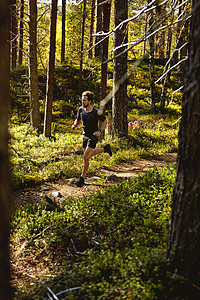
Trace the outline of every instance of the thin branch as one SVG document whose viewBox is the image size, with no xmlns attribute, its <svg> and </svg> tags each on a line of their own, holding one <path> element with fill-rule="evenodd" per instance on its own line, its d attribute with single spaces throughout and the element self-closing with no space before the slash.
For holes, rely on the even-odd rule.
<svg viewBox="0 0 200 300">
<path fill-rule="evenodd" d="M 173 69 L 179 65 L 183 62 L 187 60 L 188 56 L 185 57 L 180 61 L 167 70 L 160 78 L 155 81 L 155 83 L 157 83 L 166 75 Z"/>
<path fill-rule="evenodd" d="M 135 44 L 130 43 L 124 44 L 123 44 L 117 47 L 112 51 L 116 51 L 114 50 L 124 47 L 131 44 L 132 45 L 128 48 L 127 48 L 123 51 L 116 55 L 116 54 L 109 59 L 103 62 L 97 66 L 92 69 L 92 71 L 97 68 L 101 66 L 101 65 L 109 62 L 118 57 L 131 50 L 132 48 L 148 39 L 149 38 L 153 35 L 157 33 L 160 29 L 159 27 L 158 30 L 148 35 L 146 35 L 137 41 L 133 43 Z M 163 26 L 162 30 L 163 29 L 164 29 L 170 26 L 171 26 L 171 24 L 169 25 Z M 155 47 L 158 48 L 158 45 Z M 179 22 L 181 21 L 183 20 L 179 20 Z"/>
<path fill-rule="evenodd" d="M 84 0 L 80 0 L 79 2 L 77 2 L 74 0 L 70 0 L 70 4 L 78 5 L 82 3 L 83 1 Z"/>
<path fill-rule="evenodd" d="M 170 105 L 172 103 L 175 92 L 176 93 L 180 90 L 181 90 L 185 87 L 183 86 L 180 87 L 172 93 L 171 100 L 168 105 Z"/>
<path fill-rule="evenodd" d="M 100 106 L 98 112 L 99 115 L 103 114 L 104 109 L 106 105 L 113 97 L 119 89 L 120 85 L 124 83 L 130 76 L 135 70 L 138 66 L 144 59 L 148 57 L 147 53 L 146 55 L 145 55 L 139 59 L 136 60 L 133 65 L 128 72 L 123 75 L 116 85 L 114 91 L 112 90 L 105 98 L 100 101 Z"/>
<path fill-rule="evenodd" d="M 142 9 L 141 9 L 137 15 L 125 20 L 124 20 L 113 29 L 107 33 L 106 37 L 105 37 L 99 41 L 94 45 L 88 49 L 87 50 L 86 52 L 90 51 L 92 49 L 97 46 L 97 45 L 101 43 L 112 34 L 122 26 L 126 23 L 130 22 L 131 21 L 132 21 L 137 18 L 144 12 L 145 12 L 146 9 L 152 4 L 158 0 L 152 0 L 152 2 L 150 3 Z M 97 33 L 96 35 L 98 36 L 101 36 L 101 34 Z M 93 35 L 94 36 L 95 36 L 95 34 Z"/>
<path fill-rule="evenodd" d="M 171 62 L 173 58 L 175 53 L 178 51 L 180 51 L 184 46 L 185 48 L 186 43 L 179 48 L 177 48 L 178 44 L 179 44 L 179 40 L 183 32 L 185 25 L 186 24 L 184 24 L 181 29 L 179 34 L 175 48 L 175 49 L 172 54 L 171 56 L 166 63 L 164 69 L 164 73 L 166 73 L 166 71 L 170 68 Z"/>
<path fill-rule="evenodd" d="M 75 254 L 82 255 L 86 255 L 88 254 L 84 253 L 77 251 L 73 240 L 72 238 L 71 241 Z"/>
<path fill-rule="evenodd" d="M 98 6 L 100 6 L 109 2 L 111 0 L 106 0 L 100 3 L 98 3 Z"/>
<path fill-rule="evenodd" d="M 56 297 L 56 293 L 55 295 L 52 290 L 48 287 L 47 286 L 47 290 L 50 292 L 46 295 L 48 295 L 48 300 L 59 300 L 57 296 Z"/>
<path fill-rule="evenodd" d="M 139 44 L 139 43 L 143 42 L 151 37 L 160 31 L 165 29 L 169 27 L 171 27 L 176 24 L 183 21 L 183 20 L 187 20 L 187 19 L 192 16 L 191 15 L 183 18 L 184 19 L 178 20 L 178 17 L 173 23 L 163 26 L 164 27 L 159 27 L 159 25 L 161 25 L 165 20 L 156 26 L 154 27 L 154 31 L 149 34 L 148 33 L 142 38 L 135 42 L 133 42 L 121 45 L 113 49 L 113 51 L 114 51 L 126 46 L 130 45 L 132 46 L 127 49 L 128 52 L 131 48 L 132 48 Z"/>
<path fill-rule="evenodd" d="M 37 46 L 44 40 L 46 40 L 44 39 L 48 36 L 46 35 L 44 35 L 41 39 L 37 41 Z"/>
<path fill-rule="evenodd" d="M 180 117 L 179 117 L 177 121 L 176 121 L 171 125 L 173 126 L 181 120 L 182 116 Z"/>
<path fill-rule="evenodd" d="M 153 28 L 156 29 L 157 27 L 157 30 L 155 30 L 148 35 L 146 35 L 142 38 L 137 41 L 132 43 L 128 43 L 125 45 L 123 44 L 119 46 L 112 50 L 114 51 L 117 49 L 130 45 L 132 45 L 130 47 L 126 49 L 122 52 L 119 54 L 121 55 L 127 52 L 140 43 L 145 41 L 147 39 L 154 35 L 161 30 L 163 30 L 174 25 L 175 24 L 184 20 L 187 20 L 191 15 L 190 13 L 184 18 L 180 20 L 178 18 L 171 24 L 166 25 L 161 28 L 158 28 L 170 15 L 176 8 L 176 3 L 175 3 L 171 10 L 163 20 L 155 27 Z M 116 27 L 112 30 L 109 33 L 108 31 L 106 37 L 104 32 L 98 33 L 95 35 L 99 36 L 103 35 L 104 37 L 105 38 L 100 39 L 97 43 L 85 51 L 87 52 L 89 51 L 96 46 L 101 43 L 112 34 L 121 26 L 125 23 L 128 22 L 132 21 L 138 17 L 143 13 L 147 11 L 149 6 L 156 1 L 153 0 L 152 2 L 141 10 L 139 12 L 137 15 L 123 21 Z M 113 60 L 116 56 L 115 56 L 110 59 L 104 62 L 105 63 L 106 63 Z M 160 5 L 166 2 L 167 1 L 165 1 L 160 4 Z M 184 3 L 187 2 L 186 0 Z M 101 65 L 97 66 L 98 67 Z"/>
<path fill-rule="evenodd" d="M 68 293 L 69 292 L 81 289 L 87 287 L 85 286 L 80 287 L 82 286 L 78 287 L 76 287 L 70 288 L 66 290 L 60 292 L 55 295 L 58 296 L 64 293 Z"/>
<path fill-rule="evenodd" d="M 50 9 L 51 8 L 49 8 L 45 10 L 38 19 L 37 22 L 38 24 L 39 22 L 42 18 Z"/>
</svg>

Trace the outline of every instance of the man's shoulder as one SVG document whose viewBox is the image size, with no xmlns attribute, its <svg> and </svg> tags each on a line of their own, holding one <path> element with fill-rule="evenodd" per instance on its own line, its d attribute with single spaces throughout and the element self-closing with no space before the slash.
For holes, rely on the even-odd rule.
<svg viewBox="0 0 200 300">
<path fill-rule="evenodd" d="M 98 114 L 99 108 L 98 110 L 95 106 L 94 108 L 95 110 L 95 114 L 97 114 L 99 118 L 106 119 L 106 115 L 104 113 L 102 114 Z"/>
<path fill-rule="evenodd" d="M 93 107 L 93 112 L 97 113 L 98 111 L 99 110 L 95 107 Z"/>
<path fill-rule="evenodd" d="M 81 112 L 85 111 L 85 109 L 82 105 L 81 107 L 79 107 L 78 111 Z"/>
</svg>

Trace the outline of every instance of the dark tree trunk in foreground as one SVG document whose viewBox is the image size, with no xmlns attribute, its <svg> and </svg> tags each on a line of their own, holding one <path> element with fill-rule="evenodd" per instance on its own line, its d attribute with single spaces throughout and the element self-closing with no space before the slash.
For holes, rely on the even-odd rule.
<svg viewBox="0 0 200 300">
<path fill-rule="evenodd" d="M 46 137 L 50 137 L 51 135 L 52 112 L 53 101 L 54 83 L 55 60 L 56 40 L 56 31 L 57 11 L 57 0 L 52 0 L 51 7 L 51 15 L 50 34 L 49 55 L 49 61 L 47 77 L 47 87 L 46 98 L 45 107 L 44 128 L 44 136 Z"/>
<path fill-rule="evenodd" d="M 10 275 L 9 262 L 9 252 L 8 248 L 9 234 L 9 210 L 10 202 L 9 204 L 10 197 L 9 172 L 8 149 L 8 113 L 9 91 L 9 49 L 7 41 L 8 41 L 8 31 L 9 27 L 8 20 L 9 15 L 8 4 L 8 0 L 0 0 L 0 67 L 0 300 L 7 300 L 11 299 Z"/>
<path fill-rule="evenodd" d="M 200 197 L 200 2 L 197 0 L 193 0 L 193 17 L 191 22 L 191 26 L 189 44 L 189 53 L 186 71 L 186 77 L 183 101 L 183 112 L 180 131 L 177 167 L 177 171 L 170 222 L 167 250 L 167 257 L 173 264 L 174 268 L 177 268 L 193 286 L 195 291 L 199 292 L 200 286 Z M 200 299 L 195 297 L 191 294 L 188 299 Z"/>
<path fill-rule="evenodd" d="M 113 88 L 112 111 L 112 138 L 115 134 L 118 135 L 127 135 L 128 131 L 127 112 L 127 83 L 122 80 L 127 73 L 127 57 L 126 46 L 118 48 L 120 49 L 115 49 L 114 53 L 113 72 Z M 128 19 L 128 0 L 115 0 L 115 28 L 124 20 Z M 128 37 L 128 33 L 127 24 L 123 24 L 123 25 L 119 27 L 115 32 L 114 39 L 114 48 L 122 45 L 127 43 Z M 122 54 L 120 53 L 125 52 Z"/>
</svg>

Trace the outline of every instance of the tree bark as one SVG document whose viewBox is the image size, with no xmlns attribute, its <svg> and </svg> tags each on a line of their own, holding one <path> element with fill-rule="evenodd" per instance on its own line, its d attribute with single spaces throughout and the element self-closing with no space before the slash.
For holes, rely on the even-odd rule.
<svg viewBox="0 0 200 300">
<path fill-rule="evenodd" d="M 66 0 L 62 0 L 62 35 L 61 50 L 61 62 L 64 62 L 65 60 L 65 29 L 66 13 Z"/>
<path fill-rule="evenodd" d="M 81 48 L 80 63 L 80 72 L 82 72 L 83 60 L 83 55 L 84 43 L 84 39 L 85 25 L 86 9 L 86 0 L 84 0 L 83 3 L 83 7 L 82 22 L 82 28 L 81 43 Z"/>
<path fill-rule="evenodd" d="M 106 97 L 107 93 L 107 66 L 108 54 L 108 50 L 109 38 L 107 38 L 102 41 L 102 53 L 101 62 L 102 60 L 101 67 L 101 93 L 100 100 L 104 99 Z M 110 19 L 111 5 L 111 1 L 109 0 L 103 4 L 103 21 L 102 28 L 105 33 L 109 31 Z M 103 140 L 105 136 L 105 130 L 101 136 L 101 140 Z M 105 107 L 104 109 L 104 114 L 105 112 Z"/>
<path fill-rule="evenodd" d="M 170 58 L 171 54 L 172 38 L 172 29 L 170 26 L 167 31 L 167 35 L 166 46 L 166 51 L 165 49 L 166 53 L 165 56 L 168 60 Z M 173 22 L 174 18 L 174 13 L 172 13 L 172 16 L 170 21 Z"/>
<path fill-rule="evenodd" d="M 19 39 L 19 44 L 18 61 L 18 65 L 22 65 L 23 57 L 23 37 L 24 23 L 23 25 L 24 21 L 24 0 L 21 0 L 20 7 L 20 22 Z"/>
<path fill-rule="evenodd" d="M 92 0 L 91 14 L 90 27 L 90 33 L 89 48 L 88 58 L 91 59 L 92 59 L 93 55 L 92 47 L 93 45 L 93 38 L 94 28 L 95 12 L 95 1 L 97 0 Z"/>
<path fill-rule="evenodd" d="M 150 108 L 153 109 L 155 108 L 155 91 L 154 74 L 154 63 L 155 65 L 154 58 L 154 53 L 155 49 L 154 40 L 154 36 L 152 35 L 149 39 L 149 67 L 150 85 Z M 153 16 L 153 12 L 151 11 L 149 15 L 149 33 L 153 32 L 152 26 L 153 26 L 154 19 Z M 148 1 L 149 3 L 151 2 L 149 1 Z"/>
<path fill-rule="evenodd" d="M 192 17 L 189 43 L 189 52 L 186 72 L 186 76 L 183 100 L 183 112 L 179 135 L 179 142 L 177 168 L 177 172 L 174 191 L 167 246 L 167 257 L 173 264 L 174 268 L 178 268 L 179 272 L 185 276 L 190 282 L 199 285 L 200 279 L 200 217 L 200 166 L 200 114 L 200 40 L 200 2 L 197 0 L 193 0 L 193 17 Z M 189 299 L 198 299 L 192 297 Z"/>
<path fill-rule="evenodd" d="M 82 22 L 82 26 L 81 43 L 80 56 L 80 60 L 79 77 L 79 93 L 81 93 L 82 87 L 82 77 L 83 61 L 83 56 L 84 42 L 85 26 L 86 9 L 86 0 L 83 1 L 83 5 Z"/>
<path fill-rule="evenodd" d="M 126 50 L 126 46 L 116 49 L 115 48 L 122 45 L 127 43 L 128 39 L 128 33 L 127 24 L 124 24 L 118 28 L 115 32 L 114 37 L 114 47 L 115 51 L 114 51 L 113 74 L 113 88 L 112 111 L 112 138 L 116 135 L 121 135 L 123 136 L 128 134 L 127 109 L 127 85 L 126 81 L 122 83 L 120 81 L 123 77 L 123 76 L 127 74 L 127 52 L 122 54 L 123 51 Z M 128 0 L 115 0 L 115 27 L 119 25 L 122 21 L 128 19 Z"/>
<path fill-rule="evenodd" d="M 97 0 L 96 11 L 96 33 L 98 33 L 102 31 L 103 14 L 103 5 L 101 5 L 101 2 L 105 1 L 103 0 Z M 98 36 L 96 36 L 95 39 L 95 43 L 94 54 L 95 58 L 101 58 L 102 51 L 102 47 L 100 43 L 99 42 L 102 38 Z"/>
<path fill-rule="evenodd" d="M 37 60 L 37 0 L 29 0 L 29 77 L 30 99 L 30 117 L 31 125 L 36 129 L 39 131 L 41 126 L 40 118 L 39 103 L 38 81 Z"/>
<path fill-rule="evenodd" d="M 17 9 L 16 0 L 12 0 L 12 4 L 11 8 L 12 14 L 12 31 L 11 36 L 12 54 L 12 69 L 16 68 L 17 64 L 17 34 L 18 28 L 17 13 Z"/>
<path fill-rule="evenodd" d="M 9 17 L 9 6 L 8 8 L 9 1 L 5 0 L 0 0 L 0 68 L 0 300 L 10 299 L 12 298 L 10 282 L 9 252 L 8 246 L 9 238 L 9 221 L 10 193 L 9 170 L 8 147 L 8 116 L 9 88 L 9 47 L 7 41 L 8 41 Z"/>
<path fill-rule="evenodd" d="M 102 43 L 102 55 L 101 74 L 101 99 L 105 98 L 107 93 L 107 62 L 106 62 L 108 58 L 108 46 L 109 40 L 107 37 Z M 111 5 L 111 1 L 107 1 L 107 2 L 103 4 L 103 30 L 105 33 L 109 31 L 110 19 Z"/>
<path fill-rule="evenodd" d="M 47 88 L 45 106 L 44 128 L 44 136 L 46 137 L 50 137 L 51 135 L 52 112 L 53 101 L 54 83 L 55 60 L 56 40 L 56 32 L 57 12 L 57 0 L 52 0 L 51 5 L 51 15 L 50 32 L 49 53 L 49 60 L 47 76 Z"/>
</svg>

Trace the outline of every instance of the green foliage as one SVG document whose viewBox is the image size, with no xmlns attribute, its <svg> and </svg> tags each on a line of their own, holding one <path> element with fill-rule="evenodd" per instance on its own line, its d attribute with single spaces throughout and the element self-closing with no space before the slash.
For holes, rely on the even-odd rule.
<svg viewBox="0 0 200 300">
<path fill-rule="evenodd" d="M 75 153 L 82 148 L 81 132 L 80 128 L 74 132 L 70 129 L 77 110 L 81 103 L 81 92 L 78 92 L 79 84 L 79 70 L 71 65 L 65 63 L 56 67 L 55 76 L 55 83 L 53 109 L 52 135 L 56 137 L 56 141 L 45 140 L 42 135 L 38 135 L 33 131 L 29 125 L 20 123 L 29 120 L 29 102 L 27 94 L 27 69 L 23 67 L 13 70 L 11 83 L 12 91 L 11 113 L 12 115 L 10 127 L 11 137 L 10 145 L 11 153 L 11 161 L 13 169 L 13 187 L 21 187 L 25 185 L 33 185 L 45 180 L 53 180 L 64 176 L 68 178 L 74 176 L 78 176 L 81 171 L 83 161 L 82 156 Z M 128 118 L 130 122 L 134 117 L 136 120 L 140 119 L 144 121 L 144 126 L 138 130 L 129 128 L 129 137 L 121 139 L 117 139 L 110 141 L 110 136 L 106 133 L 104 144 L 111 143 L 113 150 L 113 156 L 108 161 L 107 156 L 93 157 L 90 166 L 90 172 L 93 172 L 102 166 L 106 166 L 123 161 L 128 161 L 142 156 L 146 156 L 176 151 L 178 140 L 177 142 L 178 125 L 173 125 L 181 115 L 180 102 L 176 93 L 174 96 L 175 101 L 161 111 L 157 110 L 153 111 L 149 110 L 148 69 L 148 63 L 144 61 L 131 76 L 129 80 L 128 91 Z M 93 90 L 95 94 L 95 100 L 94 105 L 99 107 L 99 74 L 97 69 L 92 75 L 88 69 L 84 69 L 82 76 L 82 90 Z M 41 115 L 44 113 L 45 91 L 45 82 L 46 78 L 39 72 L 40 101 Z M 162 64 L 157 67 L 157 76 L 160 76 L 162 69 Z M 169 98 L 172 95 L 173 85 L 169 92 Z M 108 70 L 111 73 L 112 68 L 109 66 Z M 19 95 L 25 95 L 25 97 L 19 97 Z M 107 109 L 111 108 L 109 103 Z"/>
<path fill-rule="evenodd" d="M 46 299 L 47 285 L 56 293 L 71 288 L 76 288 L 67 293 L 68 299 L 170 299 L 176 288 L 182 286 L 181 279 L 175 272 L 170 272 L 164 257 L 171 199 L 175 173 L 174 166 L 167 166 L 162 170 L 154 169 L 143 177 L 125 182 L 102 193 L 93 194 L 79 199 L 69 198 L 61 203 L 63 211 L 48 211 L 43 198 L 38 205 L 31 205 L 17 210 L 12 219 L 12 245 L 21 245 L 19 249 L 21 257 L 30 264 L 37 258 L 45 267 L 48 263 L 48 271 L 46 275 L 21 288 L 16 287 L 15 294 L 19 299 Z M 80 104 L 80 93 L 77 92 L 79 73 L 76 69 L 64 64 L 56 68 L 55 87 L 55 98 L 53 112 L 52 134 L 56 140 L 49 140 L 38 134 L 26 123 L 16 123 L 16 115 L 12 116 L 10 127 L 10 153 L 12 168 L 12 186 L 16 188 L 34 185 L 44 181 L 54 180 L 63 177 L 67 178 L 80 175 L 83 163 L 83 158 L 81 154 L 82 145 L 81 126 L 75 131 L 70 129 L 77 109 Z M 144 126 L 138 129 L 129 129 L 129 137 L 111 140 L 106 130 L 105 139 L 102 144 L 111 143 L 113 155 L 109 160 L 107 155 L 101 154 L 97 157 L 92 158 L 89 171 L 93 172 L 102 167 L 133 159 L 176 151 L 178 142 L 178 124 L 174 124 L 181 114 L 180 101 L 177 97 L 175 102 L 162 110 L 149 111 L 148 70 L 148 66 L 145 62 L 130 79 L 128 91 L 128 120 L 137 119 L 144 121 Z M 97 71 L 93 77 L 89 77 L 90 73 L 85 69 L 83 73 L 83 90 L 90 89 L 95 92 L 95 104 L 98 108 L 99 90 L 99 75 Z M 19 85 L 23 90 L 25 81 L 21 76 L 26 70 L 16 71 L 12 74 L 15 82 L 19 79 Z M 44 108 L 44 91 L 41 84 L 41 107 Z M 19 112 L 23 100 L 16 97 L 15 105 L 19 105 Z M 28 114 L 27 104 L 23 103 L 23 114 Z M 104 185 L 103 174 L 98 184 Z M 40 83 L 44 82 L 44 76 L 39 76 Z M 168 92 L 170 98 L 173 91 L 172 87 Z M 15 95 L 19 93 L 16 88 Z M 162 71 L 159 67 L 158 73 Z"/>
<path fill-rule="evenodd" d="M 11 139 L 10 142 L 10 150 L 12 167 L 13 183 L 13 188 L 17 188 L 37 184 L 43 181 L 51 181 L 63 177 L 68 178 L 79 175 L 81 171 L 83 163 L 83 157 L 79 153 L 82 148 L 81 126 L 75 132 L 71 128 L 73 120 L 67 121 L 61 118 L 60 121 L 52 124 L 52 133 L 56 140 L 50 140 L 43 137 L 43 135 L 39 135 L 27 124 L 20 125 L 14 124 L 10 126 Z M 145 115 L 145 110 L 143 110 L 143 115 L 141 110 L 135 110 L 145 122 L 145 127 L 139 130 L 129 129 L 129 137 L 117 139 L 111 141 L 109 136 L 106 131 L 105 139 L 101 144 L 111 143 L 113 150 L 113 156 L 108 160 L 107 155 L 101 154 L 97 157 L 92 158 L 89 171 L 92 172 L 104 166 L 107 166 L 124 161 L 129 161 L 141 157 L 176 151 L 178 142 L 177 137 L 177 133 L 178 129 L 172 127 L 172 123 L 175 119 L 175 110 L 171 110 L 165 115 L 159 114 Z M 138 115 L 131 115 L 136 117 L 138 120 Z"/>
<path fill-rule="evenodd" d="M 69 198 L 62 202 L 63 211 L 46 211 L 43 201 L 38 205 L 32 205 L 19 209 L 12 218 L 12 243 L 21 243 L 21 257 L 26 258 L 28 254 L 41 255 L 53 266 L 56 259 L 59 264 L 59 271 L 49 274 L 49 280 L 28 287 L 24 286 L 16 291 L 21 299 L 32 299 L 33 295 L 35 299 L 45 299 L 47 285 L 56 293 L 74 287 L 80 288 L 67 293 L 68 299 L 170 299 L 176 284 L 181 285 L 181 278 L 173 278 L 165 261 L 164 256 L 172 192 L 174 183 L 175 171 L 174 166 L 167 166 L 162 169 L 154 169 L 143 176 L 133 180 L 124 182 L 116 187 L 107 189 L 103 193 L 99 192 L 79 199 Z"/>
<path fill-rule="evenodd" d="M 73 134 L 60 133 L 56 133 L 56 128 L 54 128 L 56 141 L 52 141 L 43 137 L 42 134 L 38 136 L 34 130 L 27 124 L 22 125 L 16 125 L 10 128 L 11 136 L 12 136 L 10 146 L 11 160 L 13 172 L 13 187 L 36 184 L 45 180 L 52 180 L 63 176 L 70 177 L 75 175 L 75 173 L 80 172 L 81 164 L 81 157 L 77 155 L 77 164 L 74 164 L 74 152 L 80 148 L 82 142 L 81 135 L 78 136 Z"/>
<path fill-rule="evenodd" d="M 89 69 L 85 69 L 81 74 L 82 79 L 81 84 L 81 91 L 80 88 L 80 74 L 79 70 L 71 65 L 67 64 L 63 64 L 56 67 L 55 76 L 55 80 L 54 97 L 56 100 L 54 106 L 54 116 L 57 115 L 56 120 L 60 117 L 75 117 L 78 108 L 81 104 L 81 93 L 85 90 L 92 90 L 95 94 L 95 100 L 97 104 L 99 100 L 99 82 L 96 82 L 94 78 L 92 77 Z"/>
<path fill-rule="evenodd" d="M 17 110 L 18 114 L 22 114 L 27 111 L 26 106 L 27 106 L 28 92 L 28 68 L 24 66 L 19 66 L 18 68 L 13 70 L 11 74 L 10 87 L 10 92 L 11 98 L 10 96 L 11 104 L 10 102 L 11 109 L 15 108 Z"/>
<path fill-rule="evenodd" d="M 128 81 L 127 91 L 128 99 L 128 110 L 141 107 L 144 108 L 149 108 L 150 99 L 149 76 L 149 68 L 148 61 L 144 60 L 137 68 L 135 72 L 131 75 Z M 172 72 L 172 74 L 166 88 L 165 99 L 167 109 L 169 103 L 181 105 L 182 95 L 180 91 L 173 94 L 174 90 L 178 89 L 181 85 L 180 80 L 175 72 Z M 155 82 L 163 73 L 165 60 L 157 60 L 155 67 Z M 163 86 L 159 83 L 160 84 L 155 84 L 155 103 L 159 111 L 160 98 Z M 131 68 L 131 62 L 130 65 Z"/>
</svg>

